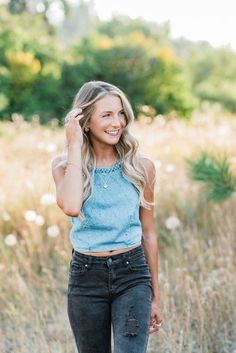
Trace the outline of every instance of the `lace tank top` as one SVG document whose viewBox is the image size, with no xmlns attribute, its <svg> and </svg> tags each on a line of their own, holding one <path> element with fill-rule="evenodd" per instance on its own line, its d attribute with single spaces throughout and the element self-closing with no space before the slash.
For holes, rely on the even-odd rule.
<svg viewBox="0 0 236 353">
<path fill-rule="evenodd" d="M 72 227 L 70 233 L 70 240 L 75 250 L 80 251 L 106 251 L 129 247 L 141 244 L 142 231 L 141 222 L 139 216 L 139 190 L 123 175 L 121 161 L 119 161 L 111 167 L 102 167 L 94 168 L 91 173 L 93 181 L 93 188 L 92 195 L 83 203 L 82 212 L 85 216 L 85 220 L 80 220 L 76 217 L 70 217 L 72 223 Z"/>
</svg>

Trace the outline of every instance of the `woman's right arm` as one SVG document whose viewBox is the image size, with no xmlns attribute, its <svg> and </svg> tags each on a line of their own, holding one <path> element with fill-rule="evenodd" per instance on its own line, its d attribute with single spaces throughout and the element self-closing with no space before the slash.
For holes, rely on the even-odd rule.
<svg viewBox="0 0 236 353">
<path fill-rule="evenodd" d="M 81 149 L 83 141 L 83 133 L 79 121 L 82 116 L 81 109 L 75 109 L 69 113 L 69 117 L 66 124 L 66 136 L 68 144 L 68 154 L 65 167 L 61 165 L 64 157 L 57 157 L 53 160 L 51 165 L 53 178 L 56 185 L 56 198 L 58 206 L 62 209 L 65 214 L 69 216 L 78 216 L 82 206 L 83 198 L 83 179 L 82 172 Z"/>
<path fill-rule="evenodd" d="M 82 173 L 81 152 L 81 148 L 80 144 L 73 144 L 68 146 L 68 159 L 67 164 L 65 168 L 60 165 L 62 161 L 62 157 L 56 157 L 52 162 L 52 173 L 53 177 L 56 187 L 56 198 L 58 206 L 62 209 L 65 214 L 69 216 L 78 216 L 80 210 L 82 206 L 83 198 L 83 182 Z"/>
</svg>

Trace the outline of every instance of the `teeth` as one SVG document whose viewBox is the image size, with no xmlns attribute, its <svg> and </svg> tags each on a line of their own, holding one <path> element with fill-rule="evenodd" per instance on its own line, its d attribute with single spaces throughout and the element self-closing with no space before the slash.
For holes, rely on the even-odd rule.
<svg viewBox="0 0 236 353">
<path fill-rule="evenodd" d="M 113 135 L 117 135 L 118 134 L 118 130 L 112 130 L 110 131 L 106 131 L 106 133 Z"/>
</svg>

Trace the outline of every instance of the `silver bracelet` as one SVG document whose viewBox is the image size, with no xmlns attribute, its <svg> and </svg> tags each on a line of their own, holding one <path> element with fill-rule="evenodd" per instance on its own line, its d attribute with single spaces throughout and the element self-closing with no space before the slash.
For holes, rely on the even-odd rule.
<svg viewBox="0 0 236 353">
<path fill-rule="evenodd" d="M 65 163 L 68 165 L 70 165 L 68 164 L 73 165 L 79 167 L 80 167 L 80 165 L 70 162 Z"/>
</svg>

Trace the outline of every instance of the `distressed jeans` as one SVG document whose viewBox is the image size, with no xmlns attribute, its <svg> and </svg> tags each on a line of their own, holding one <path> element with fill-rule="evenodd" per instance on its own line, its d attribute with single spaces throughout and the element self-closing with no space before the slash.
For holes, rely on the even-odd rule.
<svg viewBox="0 0 236 353">
<path fill-rule="evenodd" d="M 123 253 L 107 256 L 88 255 L 72 250 L 72 258 L 70 262 L 67 298 L 67 309 L 69 320 L 75 340 L 77 348 L 79 353 L 111 353 L 114 347 L 114 353 L 146 353 L 149 335 L 149 326 L 151 311 L 152 293 L 152 289 L 150 269 L 146 259 L 143 247 L 140 245 L 135 248 Z M 111 329 L 115 341 L 111 342 Z"/>
</svg>

